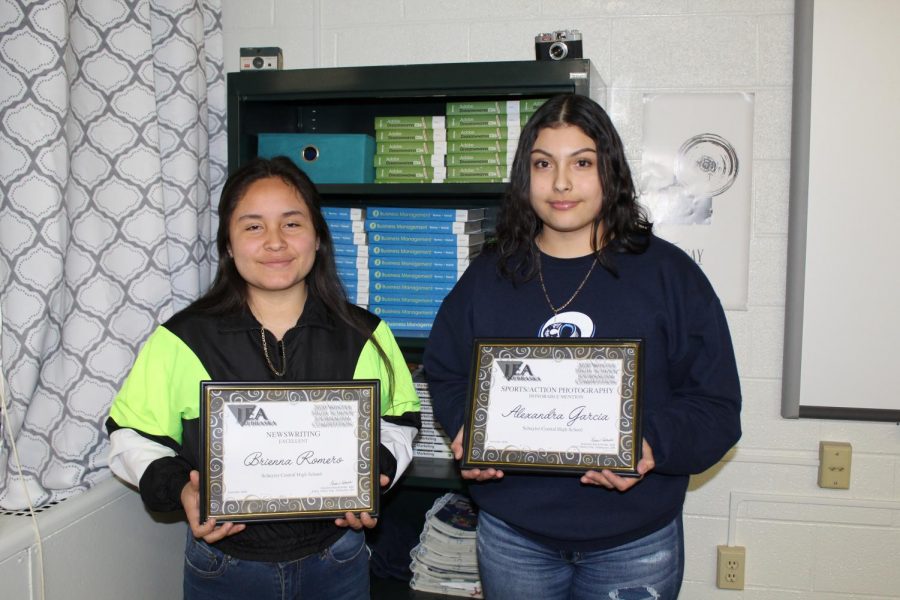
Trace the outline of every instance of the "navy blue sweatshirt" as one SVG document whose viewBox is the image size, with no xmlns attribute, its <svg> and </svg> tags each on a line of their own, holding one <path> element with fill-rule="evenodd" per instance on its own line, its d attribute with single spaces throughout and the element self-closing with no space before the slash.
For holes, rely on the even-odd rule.
<svg viewBox="0 0 900 600">
<path fill-rule="evenodd" d="M 470 493 L 480 508 L 501 519 L 529 537 L 565 551 L 587 551 L 619 546 L 661 529 L 681 513 L 690 474 L 700 473 L 718 462 L 740 437 L 740 388 L 731 340 L 722 306 L 703 272 L 683 251 L 654 236 L 644 254 L 612 254 L 618 277 L 601 267 L 595 268 L 580 293 L 555 320 L 537 278 L 515 285 L 497 274 L 495 254 L 488 252 L 475 259 L 440 307 L 423 359 L 436 417 L 452 438 L 463 426 L 473 341 L 477 337 L 556 337 L 643 338 L 644 356 L 642 434 L 653 450 L 656 468 L 625 493 L 582 484 L 576 475 L 544 475 L 507 472 L 502 480 L 469 484 Z M 541 254 L 543 277 L 550 301 L 557 307 L 566 303 L 584 279 L 594 256 L 562 260 Z"/>
</svg>

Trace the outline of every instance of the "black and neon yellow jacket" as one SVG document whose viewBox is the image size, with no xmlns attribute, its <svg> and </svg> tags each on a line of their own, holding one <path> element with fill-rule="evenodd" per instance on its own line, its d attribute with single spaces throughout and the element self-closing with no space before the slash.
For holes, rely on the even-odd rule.
<svg viewBox="0 0 900 600">
<path fill-rule="evenodd" d="M 394 480 L 412 460 L 412 440 L 419 426 L 419 401 L 401 351 L 385 322 L 355 306 L 351 308 L 362 313 L 371 335 L 364 336 L 348 325 L 334 319 L 321 302 L 310 296 L 298 321 L 283 337 L 287 365 L 282 365 L 275 338 L 267 331 L 269 358 L 278 371 L 286 369 L 282 378 L 277 378 L 268 367 L 263 352 L 259 322 L 247 311 L 221 317 L 184 310 L 156 329 L 145 344 L 112 406 L 107 423 L 110 440 L 109 466 L 117 476 L 139 487 L 143 501 L 150 511 L 181 510 L 180 495 L 192 469 L 199 469 L 199 393 L 201 380 L 235 381 L 380 379 L 381 383 L 381 471 Z M 218 549 L 237 558 L 268 561 L 293 560 L 325 549 L 345 531 L 329 521 L 249 523 L 244 531 L 217 542 Z M 394 384 L 391 388 L 386 367 L 369 338 L 375 337 L 391 362 Z"/>
</svg>

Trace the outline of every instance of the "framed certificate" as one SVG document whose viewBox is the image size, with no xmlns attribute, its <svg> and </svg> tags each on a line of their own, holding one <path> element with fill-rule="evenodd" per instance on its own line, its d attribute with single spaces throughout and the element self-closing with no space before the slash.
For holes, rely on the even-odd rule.
<svg viewBox="0 0 900 600">
<path fill-rule="evenodd" d="M 479 339 L 475 341 L 461 468 L 496 468 L 512 471 L 583 473 L 588 470 L 608 469 L 622 475 L 636 475 L 642 442 L 640 430 L 642 341 L 638 339 L 537 338 L 533 339 Z"/>
<path fill-rule="evenodd" d="M 201 449 L 201 522 L 212 516 L 218 521 L 255 521 L 289 519 L 328 519 L 343 516 L 345 512 L 366 512 L 377 517 L 379 505 L 379 442 L 380 388 L 377 379 L 321 382 L 202 382 L 200 419 Z"/>
</svg>

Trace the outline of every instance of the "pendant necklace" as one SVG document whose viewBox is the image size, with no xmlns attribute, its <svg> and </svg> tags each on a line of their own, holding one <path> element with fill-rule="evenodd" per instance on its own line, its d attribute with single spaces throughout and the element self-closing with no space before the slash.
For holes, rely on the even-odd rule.
<svg viewBox="0 0 900 600">
<path fill-rule="evenodd" d="M 278 340 L 277 345 L 280 349 L 281 353 L 282 371 L 280 372 L 276 369 L 270 359 L 267 347 L 267 344 L 264 327 L 260 326 L 261 341 L 264 355 L 267 365 L 274 375 L 278 377 L 283 377 L 286 371 L 286 357 L 285 348 L 283 340 Z"/>
<path fill-rule="evenodd" d="M 561 311 L 571 304 L 586 284 L 598 261 L 596 255 L 587 273 L 582 281 L 570 298 L 563 304 L 556 308 L 551 301 L 543 278 L 540 254 L 538 252 L 538 272 L 540 285 L 547 303 L 553 312 L 555 319 Z"/>
</svg>

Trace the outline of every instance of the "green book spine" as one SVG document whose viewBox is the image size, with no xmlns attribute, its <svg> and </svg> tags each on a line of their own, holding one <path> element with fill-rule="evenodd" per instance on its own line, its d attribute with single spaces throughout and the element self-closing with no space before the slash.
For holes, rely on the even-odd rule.
<svg viewBox="0 0 900 600">
<path fill-rule="evenodd" d="M 381 167 L 391 167 L 395 166 L 400 167 L 444 167 L 444 155 L 418 154 L 376 154 L 373 158 L 373 164 L 376 168 Z"/>
<path fill-rule="evenodd" d="M 446 115 L 486 114 L 501 114 L 533 112 L 547 100 L 539 97 L 535 99 L 509 100 L 447 102 Z"/>
<path fill-rule="evenodd" d="M 452 115 L 447 117 L 446 125 L 448 129 L 467 127 L 520 127 L 524 125 L 532 113 L 510 113 L 508 114 L 489 114 L 479 115 L 475 114 L 457 115 Z"/>
<path fill-rule="evenodd" d="M 526 99 L 520 100 L 520 112 L 525 113 L 533 113 L 541 106 L 547 101 L 547 98 L 534 98 L 532 99 Z"/>
<path fill-rule="evenodd" d="M 444 116 L 380 116 L 375 118 L 374 126 L 376 130 L 387 129 L 441 129 L 445 128 L 446 120 Z"/>
<path fill-rule="evenodd" d="M 465 178 L 504 178 L 508 176 L 508 167 L 505 165 L 474 165 L 456 166 L 448 167 L 446 174 L 448 179 Z"/>
<path fill-rule="evenodd" d="M 511 165 L 513 159 L 513 155 L 503 152 L 487 152 L 485 153 L 451 153 L 446 156 L 446 165 L 449 167 L 457 166 L 476 165 L 484 166 L 493 165 L 501 165 L 506 166 Z"/>
<path fill-rule="evenodd" d="M 376 177 L 374 183 L 379 184 L 411 184 L 434 183 L 444 183 L 446 179 L 442 176 L 432 179 L 404 177 L 398 177 L 380 178 Z"/>
<path fill-rule="evenodd" d="M 499 114 L 507 114 L 510 112 L 517 112 L 519 109 L 519 100 L 513 100 L 507 101 L 501 100 L 493 101 L 452 102 L 447 102 L 446 111 L 447 116 L 456 115 L 478 114 L 482 115 Z"/>
<path fill-rule="evenodd" d="M 451 141 L 447 142 L 447 154 L 462 153 L 488 153 L 505 152 L 510 155 L 514 155 L 517 147 L 517 140 L 501 140 L 479 139 L 465 140 Z"/>
<path fill-rule="evenodd" d="M 416 129 L 408 128 L 406 129 L 383 129 L 375 131 L 376 142 L 395 142 L 399 141 L 410 142 L 429 142 L 446 141 L 446 129 Z"/>
<path fill-rule="evenodd" d="M 509 181 L 509 178 L 505 177 L 448 177 L 442 181 L 445 183 L 504 183 Z"/>
<path fill-rule="evenodd" d="M 480 140 L 506 140 L 511 138 L 518 138 L 520 131 L 518 128 L 512 129 L 505 127 L 468 127 L 466 128 L 457 128 L 447 130 L 447 137 L 448 141 L 455 141 L 479 139 Z"/>
<path fill-rule="evenodd" d="M 390 167 L 377 167 L 375 175 L 376 179 L 388 179 L 392 178 L 411 179 L 416 179 L 424 181 L 446 177 L 446 170 L 444 167 L 410 166 L 392 166 Z"/>
<path fill-rule="evenodd" d="M 447 148 L 446 142 L 424 141 L 388 141 L 376 143 L 376 154 L 425 154 L 429 155 L 442 154 L 446 154 Z"/>
</svg>

